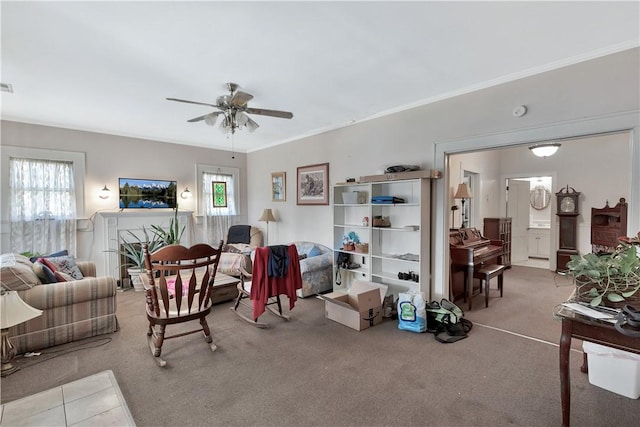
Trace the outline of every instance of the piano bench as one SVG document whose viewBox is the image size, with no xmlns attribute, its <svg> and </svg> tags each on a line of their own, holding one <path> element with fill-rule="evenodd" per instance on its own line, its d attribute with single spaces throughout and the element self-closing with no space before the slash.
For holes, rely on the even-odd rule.
<svg viewBox="0 0 640 427">
<path fill-rule="evenodd" d="M 482 281 L 485 280 L 485 307 L 488 307 L 489 295 L 489 284 L 491 279 L 497 276 L 498 278 L 498 288 L 500 291 L 500 297 L 504 296 L 503 295 L 503 273 L 506 267 L 503 265 L 493 264 L 489 264 L 491 265 L 486 265 L 474 271 L 474 278 L 479 279 L 480 281 L 480 292 L 482 292 Z"/>
</svg>

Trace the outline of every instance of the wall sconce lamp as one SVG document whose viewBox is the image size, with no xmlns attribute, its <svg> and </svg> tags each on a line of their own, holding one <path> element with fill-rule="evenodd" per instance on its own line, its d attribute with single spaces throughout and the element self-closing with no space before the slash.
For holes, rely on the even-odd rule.
<svg viewBox="0 0 640 427">
<path fill-rule="evenodd" d="M 188 188 L 189 187 L 185 187 L 185 189 L 182 193 L 181 191 L 181 195 L 180 195 L 182 199 L 188 199 L 192 198 L 192 194 Z"/>
<path fill-rule="evenodd" d="M 277 221 L 273 214 L 271 209 L 264 209 L 262 214 L 258 221 L 265 222 L 267 223 L 266 230 L 267 231 L 266 236 L 266 243 L 267 247 L 269 242 L 268 237 L 269 227 L 268 229 L 269 222 L 277 222 Z"/>
<path fill-rule="evenodd" d="M 473 197 L 471 193 L 469 188 L 466 183 L 460 183 L 454 196 L 454 199 L 461 199 L 462 207 L 462 213 L 461 211 L 462 219 L 462 225 L 463 229 L 466 225 L 467 218 L 465 216 L 465 209 L 464 207 L 465 203 L 465 199 L 470 199 Z"/>
<path fill-rule="evenodd" d="M 560 148 L 561 144 L 557 143 L 546 143 L 542 144 L 538 144 L 528 147 L 535 156 L 540 157 L 547 157 L 552 155 L 556 153 L 559 148 Z"/>
<path fill-rule="evenodd" d="M 104 199 L 108 199 L 110 196 L 111 192 L 109 188 L 105 185 L 101 191 L 100 190 L 99 198 Z"/>
<path fill-rule="evenodd" d="M 11 363 L 16 354 L 16 350 L 11 343 L 8 336 L 9 328 L 22 323 L 39 316 L 42 315 L 42 310 L 36 309 L 25 303 L 19 296 L 16 291 L 2 291 L 0 298 L 0 318 L 1 340 L 1 366 L 0 375 L 3 377 L 7 376 L 20 369 L 19 365 L 14 367 Z"/>
</svg>

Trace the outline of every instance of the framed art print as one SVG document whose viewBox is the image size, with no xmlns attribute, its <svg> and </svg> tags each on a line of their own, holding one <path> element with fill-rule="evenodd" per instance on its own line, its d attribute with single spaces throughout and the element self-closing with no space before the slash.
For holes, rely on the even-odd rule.
<svg viewBox="0 0 640 427">
<path fill-rule="evenodd" d="M 329 163 L 318 164 L 300 167 L 297 168 L 297 205 L 329 205 Z"/>
<path fill-rule="evenodd" d="M 272 201 L 277 202 L 286 201 L 286 172 L 277 172 L 271 174 L 271 183 Z"/>
</svg>

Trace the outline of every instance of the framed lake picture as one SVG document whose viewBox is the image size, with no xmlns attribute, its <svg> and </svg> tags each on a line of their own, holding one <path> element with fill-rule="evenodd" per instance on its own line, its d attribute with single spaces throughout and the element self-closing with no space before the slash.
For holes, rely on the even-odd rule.
<svg viewBox="0 0 640 427">
<path fill-rule="evenodd" d="M 318 164 L 300 167 L 297 168 L 297 205 L 329 205 L 329 163 Z"/>
<path fill-rule="evenodd" d="M 272 201 L 277 202 L 286 201 L 286 172 L 277 172 L 271 174 L 271 183 Z"/>
</svg>

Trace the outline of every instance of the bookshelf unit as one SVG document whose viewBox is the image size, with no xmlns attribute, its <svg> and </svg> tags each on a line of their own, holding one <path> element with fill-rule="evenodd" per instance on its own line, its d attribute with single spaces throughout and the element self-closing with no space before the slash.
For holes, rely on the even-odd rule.
<svg viewBox="0 0 640 427">
<path fill-rule="evenodd" d="M 430 298 L 430 178 L 417 179 L 398 179 L 376 182 L 338 184 L 334 186 L 333 199 L 334 228 L 333 233 L 334 265 L 334 291 L 347 290 L 354 279 L 386 284 L 396 298 L 399 292 L 409 290 L 424 292 L 426 298 Z M 358 235 L 360 242 L 368 244 L 368 251 L 364 253 L 353 250 L 345 250 L 343 246 L 343 236 L 353 231 Z M 351 263 L 359 264 L 358 268 L 343 268 L 337 264 L 340 253 L 349 253 Z M 374 196 L 392 196 L 402 198 L 405 203 L 371 203 Z M 379 225 L 376 217 L 388 218 L 390 224 Z M 399 273 L 406 274 L 407 278 L 399 277 Z M 358 192 L 357 197 L 352 194 Z"/>
</svg>

